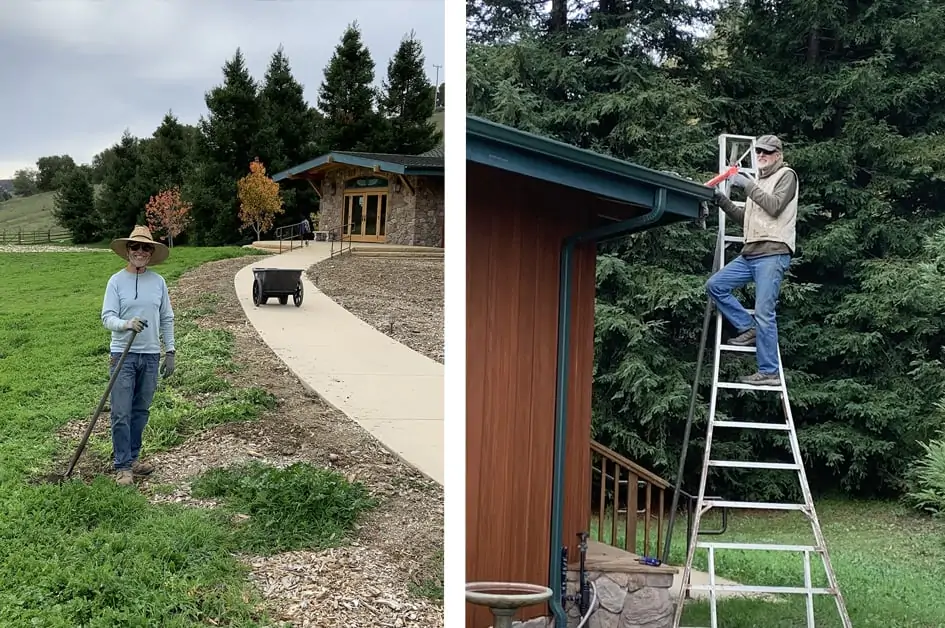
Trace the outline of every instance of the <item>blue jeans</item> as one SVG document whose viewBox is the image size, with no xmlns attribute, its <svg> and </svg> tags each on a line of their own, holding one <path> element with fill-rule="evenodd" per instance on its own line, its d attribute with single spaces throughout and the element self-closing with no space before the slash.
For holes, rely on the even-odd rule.
<svg viewBox="0 0 945 628">
<path fill-rule="evenodd" d="M 114 458 L 114 466 L 116 470 L 129 469 L 138 458 L 142 444 L 142 435 L 149 418 L 150 408 L 158 382 L 160 354 L 146 354 L 129 352 L 114 383 L 110 396 L 111 412 L 111 430 Z M 109 372 L 111 376 L 121 356 L 121 352 L 112 352 Z"/>
<path fill-rule="evenodd" d="M 707 283 L 707 291 L 725 319 L 735 327 L 739 334 L 756 327 L 756 354 L 759 372 L 763 374 L 778 374 L 778 337 L 776 311 L 780 289 L 784 274 L 790 266 L 791 257 L 787 253 L 747 259 L 740 255 L 711 277 Z M 755 312 L 754 319 L 732 294 L 732 290 L 745 286 L 753 280 L 755 284 Z"/>
</svg>

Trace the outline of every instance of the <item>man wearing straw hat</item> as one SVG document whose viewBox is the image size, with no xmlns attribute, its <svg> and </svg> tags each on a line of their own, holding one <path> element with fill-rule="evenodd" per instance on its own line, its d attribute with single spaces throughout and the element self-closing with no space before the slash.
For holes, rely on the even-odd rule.
<svg viewBox="0 0 945 628">
<path fill-rule="evenodd" d="M 136 226 L 129 237 L 115 239 L 111 244 L 112 250 L 126 262 L 126 266 L 111 276 L 107 283 L 101 315 L 104 327 L 112 332 L 110 348 L 111 361 L 110 374 L 116 366 L 133 330 L 137 333 L 111 391 L 111 432 L 116 480 L 119 485 L 132 485 L 134 475 L 148 475 L 154 471 L 153 465 L 139 460 L 143 432 L 149 418 L 150 408 L 157 385 L 159 373 L 168 378 L 175 370 L 174 315 L 165 278 L 148 268 L 166 261 L 169 254 L 167 246 L 154 240 L 146 226 Z M 159 368 L 161 349 L 159 334 L 165 345 L 164 366 Z"/>
</svg>

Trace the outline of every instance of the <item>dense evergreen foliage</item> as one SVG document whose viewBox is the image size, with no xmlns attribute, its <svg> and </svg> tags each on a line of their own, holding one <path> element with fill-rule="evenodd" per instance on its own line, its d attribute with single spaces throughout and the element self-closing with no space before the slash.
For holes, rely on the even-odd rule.
<svg viewBox="0 0 945 628">
<path fill-rule="evenodd" d="M 835 0 L 730 1 L 710 11 L 690 0 L 601 0 L 593 3 L 468 0 L 467 99 L 471 113 L 651 167 L 706 181 L 717 169 L 717 134 L 777 134 L 784 140 L 786 161 L 801 174 L 798 250 L 780 304 L 781 345 L 801 443 L 815 489 L 860 494 L 899 494 L 906 490 L 906 473 L 945 418 L 934 406 L 945 394 L 943 252 L 945 145 L 945 41 L 935 35 L 945 27 L 945 6 L 918 0 L 855 2 Z M 593 437 L 671 479 L 675 474 L 693 375 L 716 225 L 710 220 L 706 232 L 685 224 L 650 232 L 602 249 L 599 258 Z M 765 475 L 732 470 L 711 490 L 766 500 L 787 496 L 797 482 L 786 473 Z M 787 442 L 771 436 L 735 435 L 713 445 L 718 458 L 784 459 Z M 720 411 L 741 418 L 781 415 L 774 395 L 725 395 Z M 703 440 L 695 438 L 687 462 L 688 489 L 697 481 Z M 728 359 L 727 375 L 746 374 L 753 364 Z M 695 435 L 704 435 L 707 394 L 702 395 Z"/>
<path fill-rule="evenodd" d="M 14 187 L 17 194 L 26 195 L 70 184 L 58 213 L 64 217 L 77 215 L 76 203 L 85 193 L 81 181 L 100 185 L 93 203 L 87 205 L 80 227 L 73 230 L 75 242 L 87 242 L 128 234 L 136 223 L 143 224 L 147 201 L 166 188 L 180 187 L 183 199 L 192 204 L 192 225 L 174 242 L 213 245 L 244 243 L 256 234 L 242 229 L 238 216 L 237 181 L 249 173 L 249 164 L 258 157 L 270 175 L 334 150 L 417 154 L 435 147 L 443 138 L 429 120 L 434 108 L 435 90 L 425 76 L 422 45 L 409 33 L 391 60 L 382 90 L 374 86 L 376 67 L 355 23 L 346 28 L 325 71 L 315 107 L 306 103 L 303 86 L 293 75 L 288 57 L 281 45 L 272 56 L 264 77 L 258 82 L 249 73 L 244 55 L 239 49 L 222 67 L 223 81 L 205 94 L 206 113 L 195 125 L 184 125 L 170 111 L 150 138 L 137 138 L 126 132 L 117 143 L 94 157 L 91 164 L 76 166 L 69 155 L 44 157 L 37 162 L 38 169 L 18 172 Z M 297 222 L 318 210 L 318 197 L 305 183 L 280 184 L 285 210 L 274 227 Z M 83 177 L 68 177 L 74 171 L 80 171 Z"/>
</svg>

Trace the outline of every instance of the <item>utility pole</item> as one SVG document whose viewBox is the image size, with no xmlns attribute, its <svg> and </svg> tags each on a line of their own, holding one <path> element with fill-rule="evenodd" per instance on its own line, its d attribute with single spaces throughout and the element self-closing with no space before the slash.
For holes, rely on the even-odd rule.
<svg viewBox="0 0 945 628">
<path fill-rule="evenodd" d="M 438 102 L 439 81 L 438 79 L 439 71 L 443 66 L 441 65 L 433 64 L 436 69 L 436 77 L 434 93 L 434 110 L 438 106 Z"/>
</svg>

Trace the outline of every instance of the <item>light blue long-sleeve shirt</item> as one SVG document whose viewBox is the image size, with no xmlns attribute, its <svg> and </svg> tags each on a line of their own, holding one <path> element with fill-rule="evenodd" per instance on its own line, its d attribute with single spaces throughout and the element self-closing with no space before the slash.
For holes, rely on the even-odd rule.
<svg viewBox="0 0 945 628">
<path fill-rule="evenodd" d="M 165 279 L 160 275 L 149 269 L 140 274 L 131 273 L 126 269 L 122 269 L 111 276 L 107 284 L 102 309 L 102 320 L 104 327 L 112 332 L 110 351 L 115 352 L 122 352 L 132 332 L 124 328 L 128 321 L 135 317 L 148 322 L 148 326 L 139 333 L 133 342 L 130 353 L 161 353 L 161 345 L 159 339 L 159 332 L 167 351 L 174 351 L 174 316 Z"/>
</svg>

